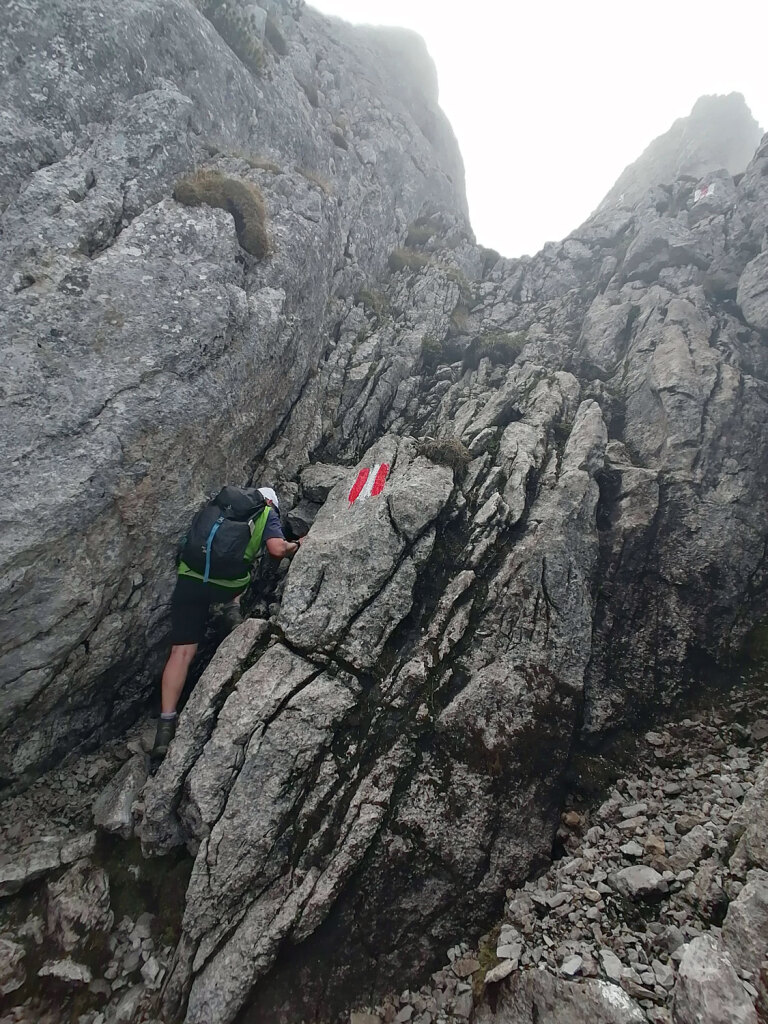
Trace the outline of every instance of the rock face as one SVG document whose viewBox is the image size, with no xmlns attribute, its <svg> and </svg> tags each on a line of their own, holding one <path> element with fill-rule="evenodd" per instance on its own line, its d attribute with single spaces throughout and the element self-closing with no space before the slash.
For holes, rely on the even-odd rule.
<svg viewBox="0 0 768 1024">
<path fill-rule="evenodd" d="M 456 936 L 485 926 L 508 889 L 548 862 L 573 742 L 669 709 L 701 670 L 735 648 L 768 608 L 768 358 L 759 284 L 768 224 L 768 140 L 736 182 L 727 159 L 698 156 L 700 180 L 638 168 L 635 198 L 606 202 L 576 233 L 531 259 L 505 260 L 475 246 L 467 224 L 460 158 L 437 104 L 434 75 L 414 37 L 345 27 L 285 0 L 235 38 L 216 3 L 92 4 L 76 19 L 72 0 L 41 1 L 1 13 L 13 174 L 4 180 L 1 319 L 10 367 L 1 434 L 4 455 L 0 670 L 1 774 L 12 787 L 72 746 L 117 729 L 145 699 L 164 643 L 174 544 L 199 500 L 224 480 L 270 482 L 311 531 L 291 567 L 255 597 L 258 612 L 221 646 L 193 693 L 166 761 L 135 801 L 143 760 L 128 763 L 99 812 L 105 828 L 138 832 L 148 857 L 185 844 L 195 858 L 180 941 L 162 991 L 163 1015 L 193 1023 L 314 1018 L 355 1000 L 361 983 L 382 992 L 397 974 L 421 972 Z M 261 259 L 242 248 L 243 207 L 183 206 L 171 197 L 177 180 L 197 164 L 262 192 L 272 253 Z M 665 879 L 649 865 L 626 868 L 629 894 L 662 896 Z M 6 865 L 6 892 L 59 866 L 57 845 L 46 862 Z M 45 103 L 46 47 L 68 55 L 51 102 Z M 717 910 L 716 879 L 697 875 L 697 899 Z M 759 868 L 759 837 L 746 830 L 741 846 Z M 365 470 L 382 485 L 350 501 Z M 627 807 L 627 841 L 646 812 Z M 143 980 L 159 987 L 162 967 Z"/>
<path fill-rule="evenodd" d="M 741 93 L 704 96 L 697 101 L 688 117 L 678 119 L 666 133 L 654 140 L 634 163 L 625 169 L 603 202 L 612 204 L 620 200 L 630 206 L 639 200 L 650 185 L 664 185 L 684 175 L 696 180 L 718 168 L 725 168 L 732 176 L 741 173 L 750 161 L 761 138 L 762 130 L 752 116 Z"/>
<path fill-rule="evenodd" d="M 174 546 L 193 510 L 220 479 L 243 481 L 304 389 L 322 357 L 345 298 L 374 278 L 427 201 L 465 216 L 462 164 L 452 134 L 436 103 L 434 73 L 422 42 L 404 32 L 407 54 L 401 57 L 397 33 L 356 32 L 292 3 L 270 4 L 270 19 L 288 52 L 282 56 L 265 44 L 263 74 L 249 71 L 191 0 L 89 4 L 84 12 L 71 0 L 6 6 L 0 15 L 4 175 L 0 180 L 0 322 L 7 363 L 2 406 L 2 494 L 0 681 L 1 778 L 8 783 L 135 712 L 157 667 Z M 261 187 L 274 254 L 260 262 L 240 248 L 231 214 L 206 207 L 187 208 L 170 199 L 176 181 L 195 167 L 209 167 Z M 50 60 L 56 62 L 56 88 L 49 86 Z"/>
</svg>

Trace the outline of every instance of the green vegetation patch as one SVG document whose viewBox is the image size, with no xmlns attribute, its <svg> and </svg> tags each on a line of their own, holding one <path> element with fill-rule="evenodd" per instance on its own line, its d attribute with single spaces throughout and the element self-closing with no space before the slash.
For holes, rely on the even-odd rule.
<svg viewBox="0 0 768 1024">
<path fill-rule="evenodd" d="M 221 37 L 240 60 L 254 74 L 261 74 L 265 60 L 264 48 L 258 36 L 255 32 L 249 16 L 242 8 L 232 5 L 223 0 L 206 0 L 198 5 L 202 13 L 213 25 Z"/>
<path fill-rule="evenodd" d="M 388 261 L 388 265 L 393 272 L 397 272 L 403 270 L 408 270 L 416 272 L 422 269 L 430 263 L 430 259 L 427 255 L 408 248 L 400 248 L 393 251 L 390 255 Z"/>
<path fill-rule="evenodd" d="M 259 258 L 269 254 L 270 246 L 266 223 L 266 212 L 263 197 L 258 187 L 252 183 L 228 176 L 216 171 L 200 171 L 177 182 L 174 192 L 175 201 L 188 206 L 206 205 L 228 211 L 233 217 L 239 242 L 243 249 Z"/>
<path fill-rule="evenodd" d="M 436 464 L 447 466 L 460 476 L 464 474 L 471 460 L 471 455 L 469 451 L 459 438 L 454 436 L 439 438 L 424 438 L 419 441 L 418 453 Z"/>
<path fill-rule="evenodd" d="M 482 358 L 488 358 L 495 365 L 513 365 L 525 345 L 527 338 L 525 332 L 511 333 L 498 330 L 491 330 L 485 332 L 473 341 L 468 354 L 468 362 L 476 367 Z"/>
<path fill-rule="evenodd" d="M 357 293 L 355 298 L 356 304 L 362 304 L 366 310 L 374 313 L 379 319 L 388 314 L 390 310 L 390 303 L 388 297 L 381 292 L 371 288 L 363 287 Z"/>
</svg>

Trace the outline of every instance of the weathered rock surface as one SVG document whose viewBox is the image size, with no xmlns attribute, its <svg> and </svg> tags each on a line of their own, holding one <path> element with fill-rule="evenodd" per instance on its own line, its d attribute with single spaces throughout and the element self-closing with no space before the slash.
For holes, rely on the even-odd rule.
<svg viewBox="0 0 768 1024">
<path fill-rule="evenodd" d="M 753 978 L 759 978 L 761 964 L 768 956 L 768 873 L 755 869 L 748 874 L 746 884 L 737 897 L 730 905 L 722 927 L 722 945 L 733 961 L 741 969 L 750 972 Z"/>
<path fill-rule="evenodd" d="M 100 795 L 94 804 L 94 822 L 98 828 L 111 833 L 115 833 L 128 840 L 133 832 L 133 805 L 147 778 L 148 771 L 145 756 L 137 753 L 120 770 L 115 777 Z"/>
<path fill-rule="evenodd" d="M 435 76 L 422 42 L 408 33 L 359 31 L 287 1 L 268 5 L 287 40 L 285 56 L 269 50 L 261 76 L 248 69 L 190 0 L 90 4 L 85 12 L 71 0 L 4 6 L 0 19 L 8 175 L 3 174 L 0 313 L 7 365 L 2 406 L 3 517 L 0 658 L 0 777 L 9 782 L 107 728 L 114 731 L 144 700 L 162 647 L 174 545 L 192 511 L 220 479 L 243 480 L 309 382 L 339 315 L 332 294 L 348 295 L 376 276 L 426 202 L 466 215 L 461 158 L 436 98 Z M 216 209 L 182 207 L 170 198 L 177 178 L 204 164 L 259 185 L 265 197 L 273 255 L 260 263 L 239 248 L 232 216 Z M 49 59 L 57 61 L 56 89 L 48 87 Z M 269 157 L 268 170 L 250 165 Z"/>
<path fill-rule="evenodd" d="M 494 1011 L 486 1004 L 473 1017 L 475 1024 L 535 1024 L 543 1020 L 556 1024 L 645 1024 L 645 1015 L 620 987 L 598 979 L 577 984 L 556 978 L 544 972 L 517 974 L 512 982 L 506 983 L 496 998 Z"/>
<path fill-rule="evenodd" d="M 620 201 L 629 205 L 640 199 L 650 185 L 664 185 L 684 175 L 696 179 L 718 168 L 725 168 L 732 176 L 742 172 L 750 160 L 761 138 L 761 129 L 748 110 L 741 93 L 732 93 L 725 96 L 704 96 L 697 101 L 689 117 L 678 119 L 666 133 L 653 141 L 638 159 L 623 172 L 606 198 L 605 203 Z"/>
<path fill-rule="evenodd" d="M 190 697 L 168 757 L 137 800 L 143 755 L 123 766 L 100 820 L 127 835 L 135 812 L 147 856 L 185 846 L 195 856 L 180 939 L 168 969 L 143 946 L 143 989 L 162 987 L 163 1016 L 190 1024 L 329 1015 L 402 976 L 422 973 L 458 936 L 485 928 L 511 886 L 521 885 L 550 859 L 573 743 L 669 710 L 700 673 L 737 647 L 768 608 L 768 363 L 758 282 L 768 223 L 768 141 L 736 182 L 730 141 L 721 160 L 698 148 L 634 173 L 631 197 L 607 200 L 579 230 L 530 259 L 505 260 L 475 246 L 467 223 L 460 158 L 437 104 L 432 67 L 413 36 L 346 27 L 284 0 L 253 21 L 262 67 L 247 66 L 190 0 L 88 4 L 87 16 L 73 17 L 73 0 L 35 1 L 0 13 L 13 175 L 3 178 L 0 325 L 9 350 L 0 436 L 3 533 L 0 543 L 0 776 L 13 788 L 68 749 L 118 729 L 145 701 L 164 647 L 174 545 L 196 503 L 223 480 L 269 482 L 314 524 L 299 554 L 254 599 L 258 611 L 221 646 Z M 624 852 L 610 869 L 623 878 L 648 877 L 715 920 L 725 885 L 703 815 L 690 809 L 671 832 L 636 792 L 614 807 Z M 171 197 L 177 179 L 200 164 L 261 187 L 274 252 L 261 261 L 240 247 L 237 220 L 224 210 L 182 206 Z M 7 893 L 61 866 L 63 835 L 46 849 L 41 838 L 0 876 Z M 668 989 L 670 963 L 659 959 L 632 977 L 632 998 Z M 348 501 L 358 470 L 388 465 L 382 493 Z M 765 868 L 756 821 L 744 821 L 735 857 Z M 590 979 L 593 953 L 563 947 L 555 969 Z M 45 46 L 67 56 L 54 95 L 47 98 Z M 583 898 L 597 914 L 612 885 L 596 869 Z M 456 1006 L 470 1015 L 469 983 L 454 970 Z M 531 903 L 564 916 L 577 911 L 539 892 Z M 731 117 L 744 150 L 756 145 L 752 125 Z"/>
<path fill-rule="evenodd" d="M 705 935 L 695 939 L 684 948 L 675 989 L 674 1004 L 674 1018 L 682 1024 L 757 1024 L 757 1015 L 753 1004 L 741 984 L 732 961 L 722 950 L 713 936 Z"/>
<path fill-rule="evenodd" d="M 109 879 L 103 869 L 95 868 L 86 860 L 77 863 L 54 882 L 49 882 L 47 886 L 47 925 L 49 936 L 66 952 L 71 952 L 88 941 L 92 941 L 97 931 L 109 932 L 114 922 L 114 916 L 110 907 Z"/>
<path fill-rule="evenodd" d="M 23 962 L 26 954 L 24 947 L 20 944 L 0 937 L 0 995 L 5 996 L 20 988 L 26 980 L 26 970 Z"/>
</svg>

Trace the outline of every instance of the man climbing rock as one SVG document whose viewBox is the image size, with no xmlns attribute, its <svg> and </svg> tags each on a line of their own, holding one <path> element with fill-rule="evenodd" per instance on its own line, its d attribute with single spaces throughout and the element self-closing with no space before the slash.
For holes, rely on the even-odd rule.
<svg viewBox="0 0 768 1024">
<path fill-rule="evenodd" d="M 171 650 L 163 673 L 161 687 L 161 712 L 151 757 L 155 761 L 162 760 L 175 733 L 177 722 L 176 708 L 185 684 L 188 671 L 204 633 L 212 605 L 224 605 L 224 620 L 232 630 L 243 620 L 238 601 L 250 582 L 250 567 L 263 546 L 276 559 L 294 555 L 302 543 L 285 540 L 279 517 L 279 503 L 275 491 L 270 487 L 244 489 L 227 486 L 197 514 L 182 544 L 176 585 L 171 602 Z"/>
</svg>

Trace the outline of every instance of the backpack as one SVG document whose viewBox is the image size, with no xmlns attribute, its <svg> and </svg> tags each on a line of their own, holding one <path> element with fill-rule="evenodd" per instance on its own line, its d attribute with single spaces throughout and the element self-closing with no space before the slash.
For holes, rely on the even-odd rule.
<svg viewBox="0 0 768 1024">
<path fill-rule="evenodd" d="M 236 579 L 243 576 L 247 570 L 244 557 L 252 535 L 253 522 L 265 509 L 267 502 L 258 489 L 226 486 L 196 514 L 182 547 L 181 558 L 192 570 L 203 575 L 203 582 L 208 582 L 209 577 L 224 579 Z"/>
</svg>

